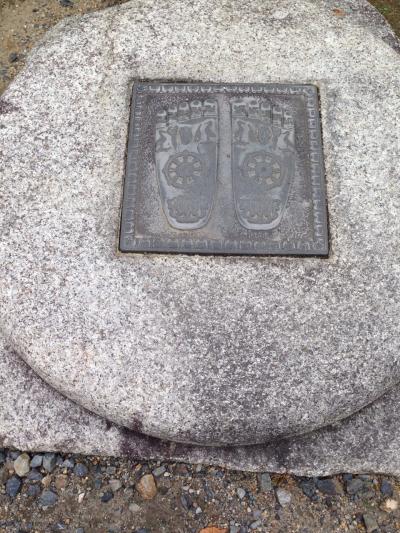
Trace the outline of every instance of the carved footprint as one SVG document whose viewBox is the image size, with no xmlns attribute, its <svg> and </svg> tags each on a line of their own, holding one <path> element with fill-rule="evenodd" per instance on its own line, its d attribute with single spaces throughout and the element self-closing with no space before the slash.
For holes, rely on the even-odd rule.
<svg viewBox="0 0 400 533">
<path fill-rule="evenodd" d="M 169 224 L 176 229 L 185 230 L 199 229 L 207 224 L 212 210 L 216 187 L 218 147 L 218 108 L 217 101 L 209 99 L 202 101 L 198 100 L 182 102 L 177 106 L 171 106 L 158 112 L 155 135 L 156 139 L 155 157 L 160 196 L 163 209 Z"/>
<path fill-rule="evenodd" d="M 257 230 L 269 230 L 277 227 L 282 220 L 287 202 L 295 168 L 295 152 L 293 119 L 289 111 L 278 106 L 271 106 L 267 100 L 251 97 L 231 99 L 232 135 L 232 171 L 235 209 L 241 225 L 248 229 Z"/>
</svg>

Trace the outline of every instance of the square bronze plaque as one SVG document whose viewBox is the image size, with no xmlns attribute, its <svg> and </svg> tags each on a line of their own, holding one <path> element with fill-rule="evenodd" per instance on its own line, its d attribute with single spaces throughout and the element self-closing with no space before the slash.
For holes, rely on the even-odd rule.
<svg viewBox="0 0 400 533">
<path fill-rule="evenodd" d="M 130 123 L 120 234 L 120 251 L 125 252 L 159 252 L 267 255 L 311 255 L 326 256 L 328 252 L 328 235 L 323 161 L 317 88 L 311 85 L 271 84 L 222 84 L 141 82 L 134 85 Z"/>
</svg>

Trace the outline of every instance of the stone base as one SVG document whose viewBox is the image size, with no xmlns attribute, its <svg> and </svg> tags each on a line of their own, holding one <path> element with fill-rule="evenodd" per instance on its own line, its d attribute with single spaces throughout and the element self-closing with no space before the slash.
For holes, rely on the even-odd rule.
<svg viewBox="0 0 400 533">
<path fill-rule="evenodd" d="M 400 247 L 400 181 L 394 162 L 399 160 L 399 43 L 383 20 L 366 0 L 348 0 L 340 11 L 335 0 L 261 0 L 222 2 L 215 0 L 158 2 L 143 0 L 67 21 L 54 28 L 30 56 L 26 67 L 0 99 L 0 167 L 2 208 L 0 212 L 0 333 L 13 349 L 0 345 L 0 444 L 30 450 L 51 450 L 216 464 L 232 468 L 323 475 L 344 471 L 399 474 L 400 382 L 399 346 L 400 276 L 397 251 Z M 208 83 L 312 84 L 319 88 L 329 219 L 330 251 L 328 258 L 228 257 L 117 253 L 132 83 L 134 79 L 202 80 Z M 157 161 L 145 171 L 155 187 Z M 297 226 L 298 238 L 305 232 Z"/>
<path fill-rule="evenodd" d="M 182 445 L 161 441 L 119 427 L 87 411 L 61 395 L 40 379 L 3 341 L 0 350 L 0 445 L 31 451 L 58 451 L 100 455 L 127 456 L 140 460 L 156 459 L 219 465 L 232 469 L 256 471 L 287 472 L 299 475 L 320 476 L 343 472 L 361 473 L 371 472 L 400 475 L 400 388 L 397 387 L 380 399 L 339 424 L 301 436 L 264 445 L 219 448 Z"/>
</svg>

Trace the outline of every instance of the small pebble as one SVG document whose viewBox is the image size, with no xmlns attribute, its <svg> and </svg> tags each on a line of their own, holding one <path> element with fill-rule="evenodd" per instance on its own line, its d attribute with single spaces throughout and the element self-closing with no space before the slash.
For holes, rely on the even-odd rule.
<svg viewBox="0 0 400 533">
<path fill-rule="evenodd" d="M 258 477 L 258 482 L 260 491 L 265 493 L 268 492 L 272 491 L 272 481 L 270 476 L 269 473 L 260 473 Z"/>
<path fill-rule="evenodd" d="M 60 5 L 63 7 L 73 7 L 73 5 L 74 5 L 72 0 L 59 0 Z"/>
<path fill-rule="evenodd" d="M 374 499 L 376 498 L 376 494 L 374 490 L 365 490 L 365 488 L 364 486 L 362 493 L 361 493 L 363 500 L 368 500 Z"/>
<path fill-rule="evenodd" d="M 8 58 L 10 63 L 13 63 L 18 61 L 19 57 L 17 53 L 15 52 L 13 52 L 9 54 L 9 58 Z"/>
<path fill-rule="evenodd" d="M 130 512 L 134 513 L 138 513 L 141 509 L 141 508 L 138 504 L 134 503 L 131 503 L 129 506 L 129 508 Z"/>
<path fill-rule="evenodd" d="M 150 531 L 146 528 L 140 528 L 136 530 L 135 529 L 135 533 L 150 533 Z"/>
<path fill-rule="evenodd" d="M 353 479 L 347 482 L 346 489 L 348 494 L 353 495 L 360 491 L 364 486 L 364 485 L 362 480 L 358 478 L 353 478 Z"/>
<path fill-rule="evenodd" d="M 122 486 L 122 484 L 120 480 L 117 479 L 113 479 L 109 481 L 109 487 L 114 493 L 118 491 Z"/>
<path fill-rule="evenodd" d="M 45 470 L 50 473 L 54 470 L 55 466 L 56 466 L 57 458 L 55 453 L 46 453 L 43 458 L 43 462 L 42 463 Z"/>
<path fill-rule="evenodd" d="M 33 485 L 29 485 L 27 489 L 27 495 L 30 497 L 36 497 L 39 495 L 40 491 L 40 486 L 36 484 L 31 484 Z"/>
<path fill-rule="evenodd" d="M 43 456 L 38 454 L 35 454 L 31 460 L 30 465 L 31 468 L 37 468 L 41 466 L 43 461 Z"/>
<path fill-rule="evenodd" d="M 83 477 L 87 476 L 88 472 L 88 469 L 85 464 L 81 463 L 77 463 L 74 468 L 73 471 L 75 475 L 79 477 Z"/>
<path fill-rule="evenodd" d="M 393 488 L 391 484 L 388 480 L 384 479 L 381 484 L 381 493 L 386 496 L 390 497 L 393 496 Z"/>
<path fill-rule="evenodd" d="M 152 471 L 153 476 L 158 477 L 162 476 L 166 471 L 166 467 L 162 465 L 156 468 Z"/>
<path fill-rule="evenodd" d="M 385 501 L 382 507 L 384 511 L 388 512 L 392 512 L 397 510 L 399 506 L 398 503 L 398 501 L 390 498 L 386 500 Z"/>
<path fill-rule="evenodd" d="M 316 486 L 319 491 L 324 494 L 331 495 L 336 495 L 337 493 L 335 483 L 333 479 L 325 478 L 327 479 L 317 479 L 316 482 Z"/>
<path fill-rule="evenodd" d="M 29 472 L 30 468 L 30 458 L 28 454 L 26 453 L 22 453 L 14 462 L 14 469 L 16 474 L 20 477 L 24 477 Z"/>
<path fill-rule="evenodd" d="M 77 528 L 75 533 L 85 533 L 85 532 L 84 528 Z"/>
<path fill-rule="evenodd" d="M 242 488 L 238 488 L 236 492 L 237 492 L 237 495 L 240 500 L 242 500 L 246 495 L 246 491 Z"/>
<path fill-rule="evenodd" d="M 33 469 L 28 473 L 27 478 L 28 480 L 33 481 L 41 481 L 43 478 L 43 476 L 38 470 L 34 469 Z"/>
<path fill-rule="evenodd" d="M 290 493 L 287 490 L 279 488 L 276 491 L 277 500 L 282 507 L 287 505 L 290 504 L 292 497 Z"/>
<path fill-rule="evenodd" d="M 147 500 L 151 499 L 155 497 L 157 493 L 157 489 L 154 478 L 152 474 L 145 474 L 139 481 L 136 485 L 137 490 L 143 499 Z"/>
<path fill-rule="evenodd" d="M 81 492 L 78 496 L 78 503 L 81 504 L 83 502 L 85 495 L 84 491 L 82 494 Z"/>
<path fill-rule="evenodd" d="M 51 490 L 45 489 L 40 496 L 39 500 L 39 504 L 43 507 L 48 507 L 53 505 L 57 502 L 58 498 L 57 494 L 56 494 Z"/>
<path fill-rule="evenodd" d="M 61 466 L 63 468 L 71 469 L 74 468 L 75 464 L 75 461 L 72 459 L 69 458 L 64 460 Z"/>
<path fill-rule="evenodd" d="M 65 475 L 61 474 L 57 476 L 56 475 L 55 484 L 56 488 L 59 490 L 65 489 L 68 483 L 68 477 Z"/>
<path fill-rule="evenodd" d="M 18 456 L 22 453 L 18 451 L 9 451 L 8 455 L 8 459 L 11 461 L 13 461 L 18 458 Z"/>
<path fill-rule="evenodd" d="M 364 514 L 363 517 L 364 524 L 366 529 L 367 533 L 372 533 L 378 530 L 379 526 L 376 520 L 372 515 L 368 514 Z"/>
<path fill-rule="evenodd" d="M 304 479 L 299 482 L 300 487 L 305 496 L 306 496 L 311 500 L 315 502 L 320 500 L 318 499 L 320 499 L 316 491 L 316 486 L 313 480 L 311 479 Z"/>
<path fill-rule="evenodd" d="M 193 505 L 193 503 L 191 499 L 188 495 L 184 494 L 182 494 L 180 498 L 181 503 L 183 508 L 187 511 L 189 511 Z"/>
<path fill-rule="evenodd" d="M 106 491 L 101 498 L 101 501 L 104 503 L 106 503 L 113 499 L 114 496 L 112 492 L 110 491 Z"/>
<path fill-rule="evenodd" d="M 44 487 L 47 488 L 49 487 L 52 481 L 52 479 L 51 475 L 48 475 L 44 477 L 41 482 Z"/>
<path fill-rule="evenodd" d="M 12 476 L 6 483 L 6 494 L 12 498 L 16 497 L 19 492 L 20 492 L 22 484 L 22 482 L 20 478 L 16 476 Z"/>
<path fill-rule="evenodd" d="M 209 486 L 207 482 L 204 482 L 204 489 L 206 500 L 207 501 L 212 501 L 215 497 L 215 495 L 213 491 Z"/>
<path fill-rule="evenodd" d="M 58 523 L 54 526 L 54 531 L 65 531 L 66 529 L 66 527 L 64 523 L 60 522 Z"/>
</svg>

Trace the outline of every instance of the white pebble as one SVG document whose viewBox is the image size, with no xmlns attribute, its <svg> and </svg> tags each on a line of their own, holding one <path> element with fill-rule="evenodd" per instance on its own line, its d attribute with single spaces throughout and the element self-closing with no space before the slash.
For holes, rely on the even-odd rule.
<svg viewBox="0 0 400 533">
<path fill-rule="evenodd" d="M 384 503 L 384 510 L 388 512 L 396 511 L 398 508 L 398 501 L 393 499 L 386 499 Z"/>
<path fill-rule="evenodd" d="M 278 488 L 276 492 L 276 494 L 278 501 L 281 506 L 285 506 L 289 504 L 290 504 L 292 497 L 290 493 L 284 489 Z"/>
</svg>

